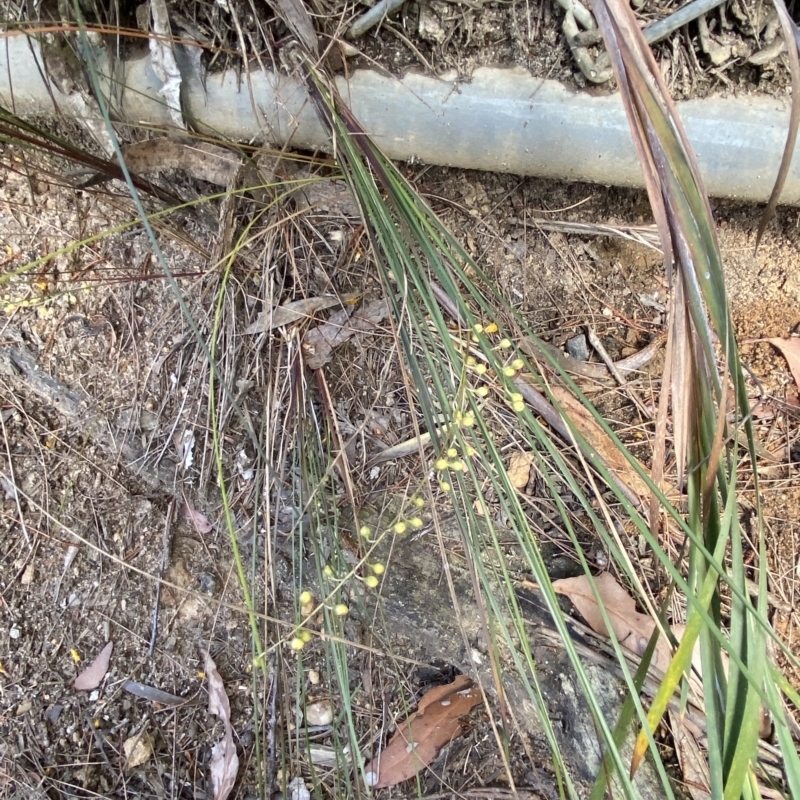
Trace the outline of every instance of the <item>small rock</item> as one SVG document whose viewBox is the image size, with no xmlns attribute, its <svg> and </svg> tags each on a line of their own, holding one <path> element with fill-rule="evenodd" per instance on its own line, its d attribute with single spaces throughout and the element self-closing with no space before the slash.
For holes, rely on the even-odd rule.
<svg viewBox="0 0 800 800">
<path fill-rule="evenodd" d="M 289 784 L 287 788 L 289 800 L 310 800 L 311 795 L 302 777 L 295 777 Z"/>
<path fill-rule="evenodd" d="M 330 700 L 322 700 L 309 704 L 306 708 L 305 716 L 308 726 L 321 726 L 330 725 L 333 719 L 333 712 L 332 705 Z"/>
<path fill-rule="evenodd" d="M 153 753 L 152 744 L 150 738 L 144 735 L 137 735 L 127 739 L 123 744 L 123 750 L 126 756 L 126 766 L 129 768 L 140 766 L 150 760 Z"/>
<path fill-rule="evenodd" d="M 589 357 L 589 352 L 586 337 L 584 334 L 579 334 L 567 340 L 566 347 L 568 354 L 574 359 L 578 361 L 587 361 Z"/>
<path fill-rule="evenodd" d="M 446 33 L 441 24 L 437 16 L 427 6 L 421 5 L 420 10 L 418 32 L 421 38 L 430 42 L 441 44 L 446 37 Z"/>
</svg>

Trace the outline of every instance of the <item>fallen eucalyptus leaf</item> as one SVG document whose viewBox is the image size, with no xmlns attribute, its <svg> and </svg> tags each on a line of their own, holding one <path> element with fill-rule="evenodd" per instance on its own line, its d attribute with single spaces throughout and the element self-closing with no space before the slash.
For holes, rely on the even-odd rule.
<svg viewBox="0 0 800 800">
<path fill-rule="evenodd" d="M 593 579 L 617 640 L 622 646 L 639 656 L 643 655 L 656 624 L 650 617 L 637 611 L 635 601 L 609 572 L 604 572 Z M 604 636 L 610 636 L 587 575 L 553 581 L 553 590 L 569 598 L 590 627 L 597 633 Z M 672 652 L 669 644 L 662 636 L 658 641 L 651 663 L 664 673 L 671 662 Z"/>
<path fill-rule="evenodd" d="M 593 449 L 597 452 L 608 467 L 620 481 L 641 498 L 649 497 L 649 489 L 647 485 L 621 452 L 619 448 L 603 429 L 589 411 L 564 387 L 553 385 L 551 390 L 561 409 Z"/>
<path fill-rule="evenodd" d="M 468 677 L 460 675 L 452 683 L 434 688 L 424 695 L 420 701 L 418 710 L 402 723 L 379 756 L 364 767 L 367 781 L 372 788 L 387 788 L 410 778 L 433 761 L 442 747 L 463 733 L 461 718 L 483 699 L 481 692 Z"/>
</svg>

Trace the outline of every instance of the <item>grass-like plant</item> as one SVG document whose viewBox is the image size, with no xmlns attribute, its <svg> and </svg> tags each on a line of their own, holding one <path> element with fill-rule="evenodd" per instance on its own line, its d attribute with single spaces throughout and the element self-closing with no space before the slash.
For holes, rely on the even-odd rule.
<svg viewBox="0 0 800 800">
<path fill-rule="evenodd" d="M 619 0 L 597 0 L 594 7 L 613 62 L 644 172 L 672 289 L 667 360 L 651 473 L 644 471 L 557 361 L 544 356 L 546 371 L 521 342 L 536 335 L 510 306 L 508 300 L 393 164 L 380 152 L 312 60 L 301 57 L 296 62 L 319 116 L 330 133 L 336 163 L 359 206 L 383 290 L 393 312 L 393 335 L 402 359 L 408 401 L 419 438 L 418 458 L 431 469 L 408 493 L 424 500 L 435 520 L 445 507 L 455 516 L 490 647 L 497 694 L 503 697 L 502 670 L 513 669 L 539 712 L 552 752 L 561 797 L 580 796 L 563 758 L 537 683 L 535 664 L 503 541 L 486 521 L 498 506 L 527 570 L 533 575 L 584 693 L 606 756 L 593 795 L 601 796 L 610 780 L 625 797 L 637 797 L 632 775 L 648 747 L 666 797 L 676 796 L 654 736 L 664 711 L 690 677 L 695 642 L 699 642 L 708 740 L 708 774 L 713 798 L 759 797 L 758 722 L 763 707 L 771 714 L 784 762 L 785 793 L 800 798 L 800 764 L 783 702 L 799 700 L 773 662 L 764 657 L 770 639 L 793 664 L 798 661 L 773 634 L 766 616 L 766 567 L 759 569 L 758 599 L 751 601 L 745 579 L 737 477 L 742 469 L 741 435 L 753 474 L 760 565 L 767 565 L 758 503 L 757 456 L 744 378 L 728 309 L 713 219 L 691 150 L 658 71 L 627 5 Z M 379 544 L 407 514 L 396 512 L 380 530 L 364 531 L 356 564 L 340 545 L 353 520 L 344 521 L 335 481 L 353 490 L 322 372 L 317 375 L 316 403 L 298 352 L 272 373 L 287 376 L 283 385 L 271 387 L 271 410 L 261 428 L 246 426 L 258 456 L 260 491 L 253 493 L 253 518 L 272 509 L 260 506 L 274 458 L 293 462 L 280 479 L 292 489 L 300 510 L 291 545 L 297 601 L 294 620 L 275 621 L 269 591 L 260 613 L 248 588 L 258 580 L 255 561 L 248 567 L 239 554 L 220 433 L 226 413 L 239 410 L 220 355 L 227 283 L 235 253 L 233 249 L 219 281 L 217 312 L 209 340 L 191 323 L 209 365 L 212 428 L 218 480 L 234 555 L 250 613 L 254 661 L 254 698 L 258 698 L 287 641 L 302 655 L 309 636 L 318 633 L 329 675 L 340 693 L 342 718 L 334 733 L 338 764 L 328 788 L 338 796 L 361 796 L 366 792 L 359 728 L 353 712 L 344 621 L 349 603 L 358 601 L 365 568 Z M 500 444 L 511 438 L 530 454 L 586 575 L 592 574 L 575 522 L 575 512 L 563 500 L 564 485 L 641 602 L 656 613 L 615 529 L 608 503 L 612 497 L 650 548 L 687 606 L 687 624 L 668 671 L 648 710 L 641 698 L 643 671 L 633 675 L 620 642 L 611 639 L 629 693 L 622 721 L 606 719 L 557 598 L 528 511 L 510 479 Z M 557 400 L 547 374 L 555 374 L 580 400 L 652 494 L 648 509 L 636 503 Z M 663 470 L 669 401 L 679 484 L 686 480 L 686 514 L 665 496 Z M 661 523 L 684 536 L 689 546 L 687 562 L 673 563 L 658 537 Z M 34 130 L 6 115 L 0 135 L 35 145 Z M 621 755 L 626 719 L 635 717 L 639 730 L 632 764 Z M 137 197 L 140 188 L 121 160 L 120 174 L 129 183 L 143 225 L 151 218 Z M 179 299 L 179 290 L 150 230 L 157 256 Z M 299 742 L 284 749 L 283 758 L 300 758 Z M 298 680 L 292 701 L 302 706 L 305 691 Z M 314 552 L 313 575 L 304 574 L 308 552 Z M 304 592 L 313 585 L 316 595 L 310 609 Z M 282 757 L 268 746 L 264 759 Z M 72 157 L 65 142 L 50 142 Z M 269 711 L 256 702 L 259 719 Z"/>
<path fill-rule="evenodd" d="M 800 765 L 779 693 L 786 684 L 764 654 L 773 635 L 766 617 L 766 568 L 760 569 L 758 600 L 750 600 L 745 580 L 737 480 L 742 430 L 754 475 L 760 564 L 767 565 L 758 501 L 757 456 L 744 377 L 728 308 L 713 218 L 690 147 L 654 61 L 628 7 L 620 2 L 597 3 L 598 18 L 612 57 L 661 237 L 672 293 L 666 375 L 659 413 L 652 476 L 641 475 L 652 493 L 649 520 L 628 499 L 599 460 L 584 461 L 581 476 L 521 398 L 519 378 L 523 372 L 545 396 L 550 393 L 536 368 L 521 351 L 499 349 L 507 320 L 532 337 L 522 320 L 516 319 L 490 281 L 376 146 L 308 61 L 302 67 L 312 99 L 333 140 L 337 161 L 360 207 L 386 291 L 394 307 L 398 335 L 413 383 L 407 387 L 430 438 L 433 463 L 449 447 L 472 454 L 463 470 L 440 476 L 459 522 L 471 574 L 475 576 L 485 608 L 488 634 L 515 655 L 520 673 L 534 672 L 511 580 L 501 567 L 502 594 L 484 567 L 487 551 L 504 561 L 495 533 L 482 525 L 474 506 L 490 486 L 551 611 L 595 718 L 596 725 L 626 795 L 634 791 L 628 776 L 634 774 L 647 747 L 651 748 L 668 795 L 673 795 L 652 737 L 668 703 L 691 672 L 695 642 L 699 640 L 707 727 L 709 780 L 713 797 L 734 798 L 758 794 L 758 728 L 763 705 L 771 713 L 783 755 L 788 790 L 797 795 Z M 641 729 L 631 764 L 625 766 L 611 729 L 614 722 L 604 719 L 572 645 L 533 532 L 508 478 L 488 420 L 489 405 L 477 390 L 487 385 L 496 407 L 511 407 L 517 434 L 533 454 L 587 574 L 590 570 L 554 483 L 566 480 L 611 553 L 618 568 L 636 587 L 640 583 L 604 518 L 593 510 L 585 491 L 599 473 L 625 509 L 685 599 L 688 609 L 687 628 L 647 715 L 639 702 L 637 685 L 620 659 Z M 678 483 L 686 482 L 688 511 L 684 517 L 661 493 L 667 408 L 671 396 Z M 689 541 L 688 566 L 672 563 L 658 542 L 658 520 L 661 512 Z M 476 381 L 465 341 L 472 343 L 491 377 Z M 584 454 L 588 447 L 565 413 L 572 436 Z M 730 613 L 722 615 L 722 594 L 730 598 Z M 565 794 L 573 791 L 568 775 L 562 775 Z M 534 690 L 530 699 L 542 706 Z"/>
</svg>

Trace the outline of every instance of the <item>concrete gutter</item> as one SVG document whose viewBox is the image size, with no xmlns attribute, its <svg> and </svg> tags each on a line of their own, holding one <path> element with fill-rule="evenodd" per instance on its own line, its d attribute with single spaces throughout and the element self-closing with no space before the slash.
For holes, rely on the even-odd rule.
<svg viewBox="0 0 800 800">
<path fill-rule="evenodd" d="M 349 81 L 339 78 L 339 89 L 366 130 L 391 158 L 439 165 L 630 187 L 644 185 L 619 95 L 599 97 L 570 91 L 557 82 L 535 78 L 522 69 L 480 68 L 469 83 L 459 83 L 451 76 L 436 78 L 410 73 L 398 80 L 367 69 L 354 72 Z M 202 76 L 180 45 L 175 48 L 183 79 L 181 94 L 184 116 L 198 129 L 232 140 L 265 142 L 305 149 L 330 149 L 329 142 L 299 82 L 285 74 L 253 72 L 248 76 L 232 71 Z M 788 126 L 788 102 L 762 97 L 716 97 L 677 104 L 711 196 L 762 202 L 768 197 L 777 172 Z M 0 103 L 21 115 L 53 115 L 71 107 L 68 99 L 46 80 L 38 43 L 23 36 L 7 36 L 0 47 Z M 170 127 L 170 120 L 149 55 L 122 63 L 115 76 L 114 109 L 121 120 L 149 126 Z M 784 203 L 800 204 L 800 160 L 796 157 L 782 197 Z"/>
</svg>

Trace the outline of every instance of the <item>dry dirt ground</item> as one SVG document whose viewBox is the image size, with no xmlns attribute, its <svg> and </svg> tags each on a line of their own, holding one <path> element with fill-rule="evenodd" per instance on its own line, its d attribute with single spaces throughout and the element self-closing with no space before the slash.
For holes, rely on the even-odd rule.
<svg viewBox="0 0 800 800">
<path fill-rule="evenodd" d="M 325 213 L 301 209 L 297 197 L 267 211 L 257 198 L 243 199 L 233 214 L 223 201 L 208 202 L 205 214 L 172 214 L 157 230 L 178 291 L 164 279 L 148 238 L 137 224 L 107 233 L 135 217 L 122 184 L 79 191 L 64 183 L 62 162 L 5 147 L 2 157 L 3 318 L 0 339 L 0 501 L 0 791 L 18 797 L 210 798 L 208 764 L 224 725 L 208 713 L 205 653 L 210 652 L 224 680 L 241 768 L 235 796 L 249 799 L 265 789 L 286 792 L 288 780 L 301 776 L 320 797 L 345 794 L 329 762 L 344 730 L 343 699 L 333 694 L 335 668 L 316 638 L 297 657 L 291 647 L 301 588 L 315 592 L 314 563 L 357 545 L 330 542 L 320 555 L 303 526 L 309 512 L 295 503 L 308 455 L 297 449 L 298 408 L 311 419 L 331 408 L 346 439 L 361 516 L 378 528 L 394 517 L 428 475 L 416 456 L 372 466 L 368 456 L 413 434 L 413 424 L 389 327 L 380 325 L 338 349 L 322 377 L 298 370 L 296 354 L 304 333 L 333 311 L 265 333 L 256 331 L 262 310 L 299 298 L 357 293 L 371 300 L 380 294 L 359 221 L 340 206 Z M 666 287 L 658 255 L 640 243 L 557 229 L 562 222 L 649 225 L 647 197 L 639 192 L 414 166 L 406 174 L 543 337 L 560 347 L 591 324 L 615 359 L 641 349 L 663 330 Z M 771 622 L 798 653 L 800 573 L 799 397 L 786 363 L 766 339 L 789 336 L 800 324 L 797 210 L 780 210 L 757 255 L 752 254 L 759 209 L 715 203 L 730 300 L 758 411 L 759 438 L 772 457 L 760 465 L 768 540 Z M 377 751 L 389 721 L 430 686 L 451 680 L 457 668 L 486 662 L 487 646 L 478 632 L 465 644 L 446 624 L 452 613 L 437 572 L 439 548 L 424 507 L 420 535 L 397 538 L 381 557 L 398 561 L 382 612 L 370 592 L 354 593 L 343 633 L 353 712 L 365 754 Z M 430 6 L 447 36 L 440 42 L 413 35 L 414 50 L 397 44 L 404 30 L 418 31 L 416 6 L 370 41 L 370 55 L 394 70 L 421 58 L 434 68 L 511 61 L 580 83 L 561 38 L 559 7 L 487 3 L 484 10 L 434 2 Z M 522 797 L 555 797 L 558 791 L 540 739 L 512 736 L 506 767 L 484 710 L 477 710 L 466 731 L 406 795 L 510 797 L 509 773 Z M 702 94 L 722 82 L 780 92 L 784 81 L 776 64 L 710 66 L 691 37 L 660 46 L 676 93 Z M 624 398 L 608 388 L 592 395 L 645 462 L 649 446 Z M 110 640 L 114 647 L 110 669 L 98 689 L 77 691 L 72 680 Z M 575 573 L 574 561 L 559 530 L 540 523 L 555 575 Z M 253 587 L 264 653 L 254 653 L 234 551 Z M 551 700 L 565 742 L 586 711 Z M 636 378 L 644 402 L 654 402 L 660 388 L 658 360 Z M 168 172 L 163 184 L 188 199 L 211 188 Z M 747 37 L 739 6 L 718 22 L 718 37 Z M 241 223 L 259 211 L 265 214 L 228 263 Z M 334 720 L 297 712 L 313 703 L 332 708 Z M 455 537 L 449 545 L 456 580 L 465 583 Z M 219 372 L 212 376 L 206 348 L 214 346 Z M 215 459 L 214 434 L 219 433 L 220 473 Z M 217 389 L 225 381 L 235 404 Z"/>
</svg>

